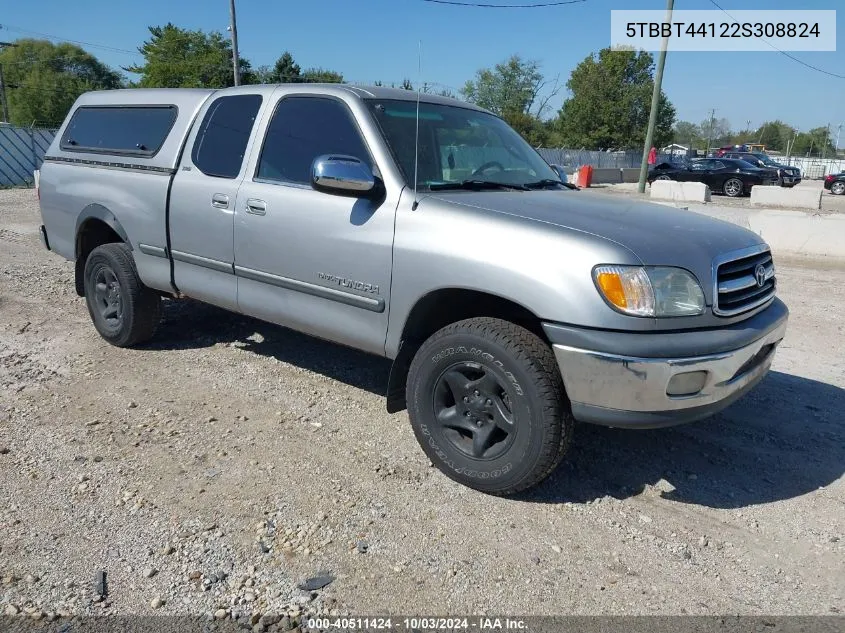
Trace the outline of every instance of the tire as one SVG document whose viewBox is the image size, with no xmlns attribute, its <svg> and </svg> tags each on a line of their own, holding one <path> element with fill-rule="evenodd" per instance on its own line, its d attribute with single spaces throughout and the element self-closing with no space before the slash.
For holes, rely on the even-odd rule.
<svg viewBox="0 0 845 633">
<path fill-rule="evenodd" d="M 835 195 L 845 195 L 845 182 L 838 181 L 831 184 L 831 193 Z"/>
<path fill-rule="evenodd" d="M 740 197 L 744 192 L 745 187 L 742 181 L 738 178 L 728 178 L 723 185 L 723 191 L 726 196 L 731 197 Z"/>
<path fill-rule="evenodd" d="M 653 180 L 659 180 L 666 181 L 671 180 L 670 176 L 663 174 L 665 175 L 660 175 L 656 176 Z"/>
<path fill-rule="evenodd" d="M 118 347 L 129 347 L 150 339 L 154 334 L 161 317 L 161 301 L 157 293 L 143 285 L 139 278 L 133 257 L 128 246 L 122 243 L 110 243 L 95 248 L 87 258 L 84 271 L 85 298 L 89 313 L 97 331 L 107 342 Z"/>
<path fill-rule="evenodd" d="M 536 335 L 510 322 L 492 318 L 474 318 L 447 325 L 424 342 L 412 361 L 407 380 L 409 418 L 416 438 L 431 461 L 448 477 L 470 488 L 493 495 L 511 495 L 537 485 L 552 473 L 565 454 L 570 444 L 574 425 L 555 358 L 550 347 Z"/>
</svg>

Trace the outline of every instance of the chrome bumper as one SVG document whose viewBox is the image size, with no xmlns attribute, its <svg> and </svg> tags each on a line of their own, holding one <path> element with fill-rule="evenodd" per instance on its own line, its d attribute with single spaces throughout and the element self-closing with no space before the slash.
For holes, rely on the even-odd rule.
<svg viewBox="0 0 845 633">
<path fill-rule="evenodd" d="M 639 358 L 592 351 L 555 344 L 553 348 L 576 419 L 609 426 L 651 428 L 689 422 L 709 416 L 728 406 L 762 380 L 771 365 L 776 347 L 784 337 L 787 323 L 785 318 L 777 327 L 759 339 L 739 349 L 717 354 L 685 358 Z M 686 395 L 669 395 L 671 381 L 678 376 L 702 371 L 705 375 L 697 374 L 694 378 L 702 381 L 700 389 Z"/>
</svg>

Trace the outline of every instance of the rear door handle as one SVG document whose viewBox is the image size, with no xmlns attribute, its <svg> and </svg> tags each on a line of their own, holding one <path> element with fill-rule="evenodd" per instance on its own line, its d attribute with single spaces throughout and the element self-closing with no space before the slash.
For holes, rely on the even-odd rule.
<svg viewBox="0 0 845 633">
<path fill-rule="evenodd" d="M 217 193 L 213 194 L 211 203 L 213 207 L 218 208 L 225 209 L 229 207 L 229 199 L 228 195 Z"/>
<path fill-rule="evenodd" d="M 246 208 L 247 212 L 256 215 L 262 215 L 262 216 L 266 214 L 266 203 L 264 200 L 256 199 L 248 199 L 246 203 Z"/>
</svg>

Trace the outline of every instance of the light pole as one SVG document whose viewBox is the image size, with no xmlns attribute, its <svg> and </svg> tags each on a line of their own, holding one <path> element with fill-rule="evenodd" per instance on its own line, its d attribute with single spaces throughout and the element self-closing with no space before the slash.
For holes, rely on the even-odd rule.
<svg viewBox="0 0 845 633">
<path fill-rule="evenodd" d="M 230 29 L 233 51 L 233 61 L 234 83 L 235 86 L 240 86 L 240 81 L 239 58 L 236 19 L 235 0 L 230 0 Z"/>
<path fill-rule="evenodd" d="M 843 123 L 840 123 L 837 127 L 836 150 L 836 151 L 838 155 L 841 131 L 843 127 Z"/>
<path fill-rule="evenodd" d="M 644 193 L 648 172 L 648 158 L 654 137 L 654 130 L 656 122 L 662 86 L 662 82 L 669 39 L 668 35 L 663 37 L 657 64 L 648 127 L 644 147 L 638 189 L 640 193 Z M 671 23 L 674 3 L 674 0 L 667 0 L 667 12 L 666 23 Z"/>
</svg>

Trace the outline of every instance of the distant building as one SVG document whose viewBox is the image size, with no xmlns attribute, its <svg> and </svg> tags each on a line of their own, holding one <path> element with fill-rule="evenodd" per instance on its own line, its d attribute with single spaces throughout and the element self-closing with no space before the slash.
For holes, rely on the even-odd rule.
<svg viewBox="0 0 845 633">
<path fill-rule="evenodd" d="M 689 148 L 678 144 L 672 144 L 662 148 L 661 152 L 664 154 L 669 154 L 677 156 L 685 156 L 689 155 Z"/>
</svg>

